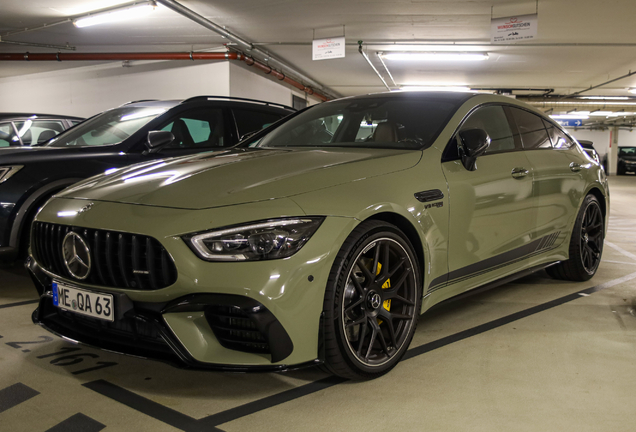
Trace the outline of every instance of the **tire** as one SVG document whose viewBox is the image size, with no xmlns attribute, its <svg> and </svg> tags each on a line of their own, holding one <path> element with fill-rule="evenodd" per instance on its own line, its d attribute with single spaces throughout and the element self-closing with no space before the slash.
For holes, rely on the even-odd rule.
<svg viewBox="0 0 636 432">
<path fill-rule="evenodd" d="M 346 240 L 336 258 L 330 273 L 325 293 L 323 331 L 325 346 L 325 369 L 334 374 L 347 379 L 372 379 L 383 375 L 392 369 L 402 358 L 409 346 L 416 328 L 421 299 L 420 273 L 417 258 L 412 246 L 404 234 L 396 226 L 380 221 L 366 221 L 355 228 Z"/>
<path fill-rule="evenodd" d="M 626 173 L 626 169 L 624 167 L 618 166 L 617 169 L 617 175 L 625 175 Z"/>
<path fill-rule="evenodd" d="M 598 199 L 593 195 L 586 195 L 575 222 L 571 237 L 569 248 L 569 259 L 546 269 L 547 273 L 555 279 L 574 281 L 585 281 L 591 279 L 595 274 L 601 259 L 604 239 L 604 219 Z"/>
<path fill-rule="evenodd" d="M 26 215 L 22 221 L 22 227 L 20 228 L 20 232 L 17 258 L 22 261 L 28 256 L 28 250 L 30 245 L 31 227 L 37 213 L 52 196 L 59 191 L 54 192 L 39 198 L 34 205 L 30 207 Z"/>
</svg>

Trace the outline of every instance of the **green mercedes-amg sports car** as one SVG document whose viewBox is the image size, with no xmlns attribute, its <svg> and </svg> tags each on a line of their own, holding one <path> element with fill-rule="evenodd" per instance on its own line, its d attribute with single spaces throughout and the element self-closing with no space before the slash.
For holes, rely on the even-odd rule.
<svg viewBox="0 0 636 432">
<path fill-rule="evenodd" d="M 580 282 L 594 276 L 601 258 L 609 205 L 608 185 L 604 172 L 561 127 L 533 107 L 506 97 L 468 93 L 416 93 L 404 92 L 345 98 L 310 107 L 254 135 L 233 148 L 121 168 L 74 185 L 55 196 L 41 209 L 32 227 L 31 257 L 26 261 L 42 298 L 32 320 L 64 338 L 114 351 L 168 361 L 189 367 L 231 370 L 278 370 L 320 363 L 335 375 L 362 380 L 379 376 L 393 368 L 408 349 L 420 314 L 442 301 L 476 287 L 505 282 L 544 268 L 554 277 Z M 149 135 L 149 146 L 171 142 L 168 133 Z"/>
</svg>

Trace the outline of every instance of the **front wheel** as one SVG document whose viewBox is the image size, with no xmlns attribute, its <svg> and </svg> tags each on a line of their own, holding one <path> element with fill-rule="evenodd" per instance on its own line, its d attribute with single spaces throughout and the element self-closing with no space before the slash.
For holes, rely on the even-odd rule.
<svg viewBox="0 0 636 432">
<path fill-rule="evenodd" d="M 332 373 L 348 379 L 372 379 L 385 374 L 397 364 L 408 348 L 416 328 L 421 298 L 421 293 L 418 261 L 410 243 L 403 233 L 395 226 L 381 221 L 368 221 L 359 225 L 350 235 L 337 256 L 331 271 L 325 295 L 323 328 L 325 344 L 325 366 Z"/>
<path fill-rule="evenodd" d="M 587 195 L 580 209 L 572 232 L 569 250 L 569 259 L 558 264 L 545 269 L 552 278 L 574 281 L 586 281 L 593 277 L 597 270 L 600 263 L 604 240 L 604 219 L 598 199 L 593 195 Z"/>
</svg>

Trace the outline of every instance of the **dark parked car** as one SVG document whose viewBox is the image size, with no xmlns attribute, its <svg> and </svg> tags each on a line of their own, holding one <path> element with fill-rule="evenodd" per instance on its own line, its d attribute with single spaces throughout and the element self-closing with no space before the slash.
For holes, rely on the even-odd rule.
<svg viewBox="0 0 636 432">
<path fill-rule="evenodd" d="M 181 101 L 143 101 L 133 102 L 104 112 L 52 139 L 43 145 L 0 148 L 0 259 L 12 259 L 25 250 L 28 238 L 30 224 L 38 209 L 54 194 L 82 179 L 127 165 L 169 157 L 222 149 L 235 145 L 243 136 L 267 126 L 292 113 L 295 109 L 283 105 L 238 98 L 200 96 Z"/>
<path fill-rule="evenodd" d="M 629 172 L 636 173 L 636 147 L 619 147 L 618 159 L 617 170 L 617 175 L 623 175 Z"/>
<path fill-rule="evenodd" d="M 28 146 L 43 143 L 84 120 L 83 118 L 77 117 L 56 115 L 38 114 L 14 113 L 0 113 L 0 147 L 21 146 Z"/>
</svg>

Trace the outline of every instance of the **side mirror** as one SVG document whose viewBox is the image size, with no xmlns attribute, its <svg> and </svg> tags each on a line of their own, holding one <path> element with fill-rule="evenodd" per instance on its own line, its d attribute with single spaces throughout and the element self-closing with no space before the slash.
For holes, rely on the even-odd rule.
<svg viewBox="0 0 636 432">
<path fill-rule="evenodd" d="M 175 138 L 172 132 L 166 131 L 149 131 L 148 133 L 146 145 L 148 148 L 148 153 L 156 153 L 166 146 L 173 142 Z"/>
<path fill-rule="evenodd" d="M 491 140 L 486 131 L 479 129 L 469 129 L 459 132 L 459 152 L 461 157 L 462 163 L 467 170 L 472 171 L 476 170 L 476 159 L 484 154 L 491 142 Z"/>
</svg>

